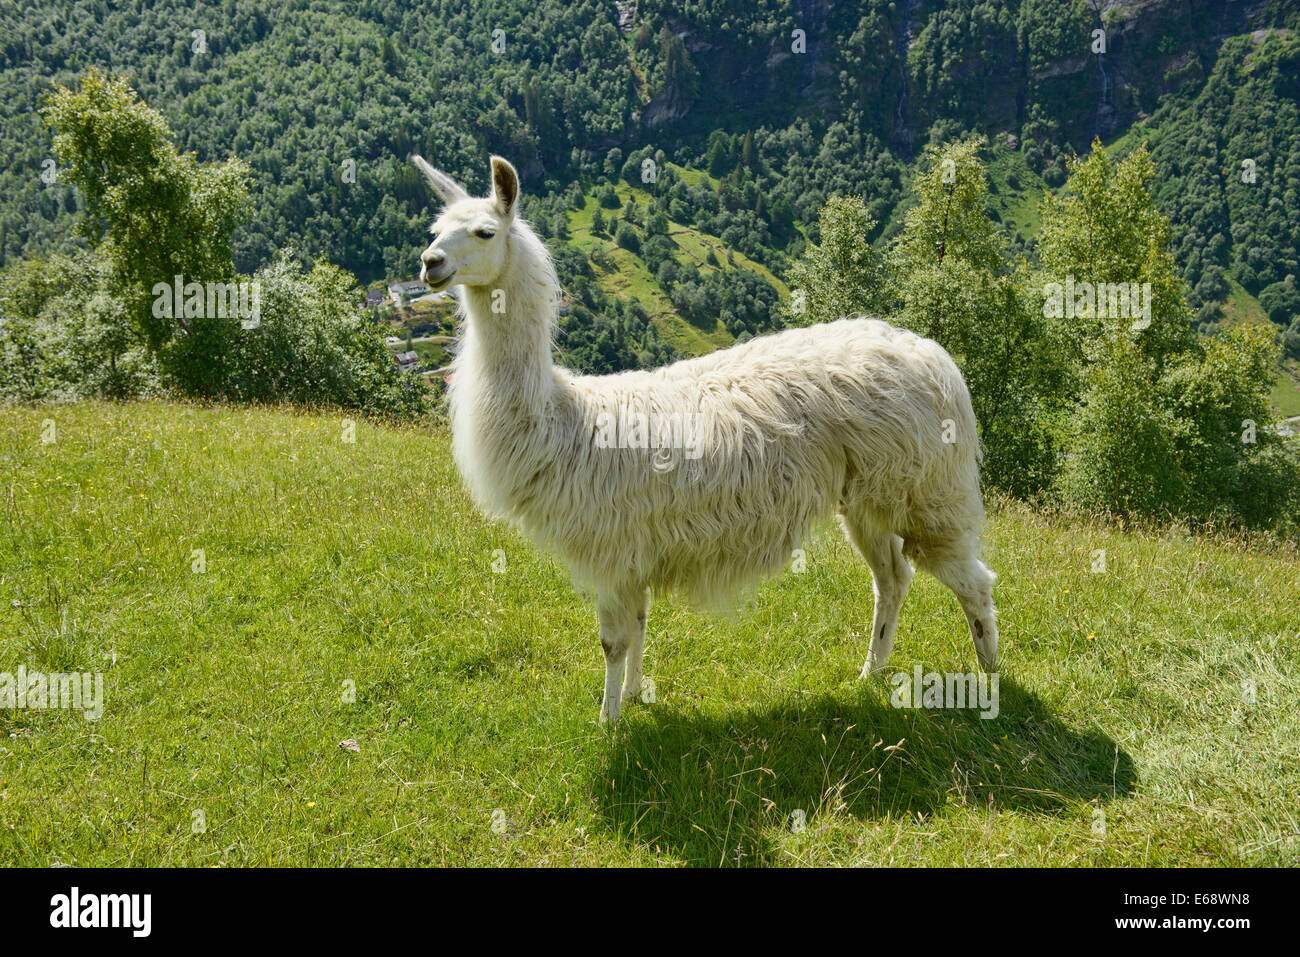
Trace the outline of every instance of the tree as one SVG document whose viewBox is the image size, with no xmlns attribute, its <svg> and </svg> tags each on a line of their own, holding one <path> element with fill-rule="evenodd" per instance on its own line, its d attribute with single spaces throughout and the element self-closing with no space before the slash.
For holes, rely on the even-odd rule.
<svg viewBox="0 0 1300 957">
<path fill-rule="evenodd" d="M 1244 525 L 1279 528 L 1294 521 L 1300 477 L 1300 457 L 1272 431 L 1269 397 L 1280 351 L 1272 327 L 1234 327 L 1200 342 L 1191 331 L 1186 285 L 1168 248 L 1169 222 L 1155 207 L 1148 186 L 1155 172 L 1145 148 L 1115 163 L 1096 142 L 1089 157 L 1070 161 L 1072 175 L 1065 197 L 1045 197 L 1040 254 L 1046 279 L 1070 276 L 1081 285 L 1132 283 L 1149 285 L 1150 294 L 1141 316 L 1096 315 L 1097 309 L 1079 308 L 1068 328 L 1084 385 L 1067 436 L 1067 463 L 1058 486 L 1064 499 L 1089 508 L 1167 518 L 1178 514 L 1200 521 L 1218 519 Z M 1076 304 L 1088 305 L 1083 293 Z"/>
<path fill-rule="evenodd" d="M 374 327 L 361 318 L 352 275 L 321 260 L 304 278 L 298 255 L 286 253 L 250 279 L 235 275 L 229 244 L 231 233 L 248 206 L 244 167 L 239 161 L 203 165 L 175 149 L 167 123 L 125 84 L 93 70 L 83 76 L 78 91 L 56 86 L 44 112 L 55 133 L 55 148 L 71 179 L 85 195 L 87 214 L 81 228 L 92 248 L 89 261 L 69 270 L 83 282 L 60 295 L 45 295 L 50 290 L 20 282 L 14 296 L 0 296 L 0 306 L 20 313 L 45 299 L 31 329 L 46 330 L 36 341 L 22 333 L 18 352 L 39 344 L 49 369 L 87 366 L 73 386 L 85 394 L 136 394 L 156 378 L 149 363 L 135 361 L 131 347 L 142 342 L 160 370 L 163 383 L 202 397 L 243 401 L 294 401 L 356 408 L 377 413 L 411 415 L 426 408 L 424 394 L 399 376 Z M 171 301 L 176 276 L 180 276 L 185 304 Z M 245 327 L 243 307 L 257 308 L 256 325 Z M 218 288 L 225 308 L 212 308 Z M 168 308 L 158 309 L 161 290 L 165 290 Z"/>
<path fill-rule="evenodd" d="M 616 241 L 618 245 L 634 253 L 639 252 L 641 247 L 639 238 L 635 229 L 625 221 L 618 228 L 616 234 Z"/>
<path fill-rule="evenodd" d="M 818 222 L 822 244 L 808 247 L 802 258 L 791 267 L 788 283 L 792 296 L 785 308 L 783 318 L 787 325 L 806 325 L 832 321 L 847 316 L 881 311 L 886 304 L 883 297 L 885 281 L 883 260 L 867 239 L 875 225 L 860 198 L 851 196 L 832 198 L 820 211 Z"/>
<path fill-rule="evenodd" d="M 1076 358 L 1084 364 L 1103 359 L 1114 334 L 1129 330 L 1138 319 L 1146 323 L 1147 317 L 1099 315 L 1098 300 L 1087 309 L 1086 290 L 1114 284 L 1150 284 L 1150 317 L 1137 339 L 1141 351 L 1159 373 L 1169 359 L 1194 347 L 1195 342 L 1185 283 L 1169 249 L 1170 227 L 1168 218 L 1155 207 L 1150 188 L 1156 172 L 1145 146 L 1116 163 L 1096 140 L 1087 159 L 1072 158 L 1067 164 L 1071 174 L 1068 189 L 1058 195 L 1045 192 L 1041 206 L 1043 224 L 1039 245 L 1043 284 L 1073 281 L 1080 293 L 1067 326 Z"/>
<path fill-rule="evenodd" d="M 707 152 L 706 169 L 711 177 L 720 178 L 726 174 L 730 166 L 730 162 L 725 141 L 725 135 L 714 134 L 711 139 Z"/>
<path fill-rule="evenodd" d="M 1050 486 L 1058 458 L 1053 426 L 1068 401 L 1067 365 L 1059 326 L 1044 316 L 1034 293 L 1027 264 L 1014 260 L 988 214 L 988 180 L 977 154 L 982 140 L 969 139 L 927 150 L 928 163 L 913 178 L 918 202 L 906 214 L 903 230 L 891 252 L 892 297 L 902 304 L 898 322 L 942 344 L 956 360 L 967 382 L 985 450 L 984 475 L 989 483 L 1025 496 Z"/>
<path fill-rule="evenodd" d="M 747 131 L 743 137 L 741 151 L 741 162 L 746 169 L 755 170 L 757 165 L 757 156 L 754 139 L 752 131 Z"/>
<path fill-rule="evenodd" d="M 150 306 L 154 284 L 171 283 L 178 274 L 185 281 L 226 281 L 234 276 L 229 237 L 248 210 L 247 167 L 235 158 L 219 164 L 198 164 L 192 154 L 180 154 L 171 142 L 172 133 L 162 115 L 147 106 L 125 82 L 91 69 L 82 76 L 79 90 L 56 86 L 43 112 L 54 132 L 54 148 L 70 179 L 85 196 L 86 215 L 79 225 L 83 237 L 110 263 L 109 294 L 122 297 L 150 347 L 158 355 L 165 369 L 187 390 L 209 395 L 221 377 L 222 335 L 229 332 L 228 321 L 215 318 L 173 319 L 156 317 Z M 183 343 L 175 340 L 180 330 L 186 332 Z"/>
<path fill-rule="evenodd" d="M 690 106 L 699 95 L 699 75 L 681 38 L 674 33 L 665 21 L 660 33 L 660 57 L 664 67 L 664 74 L 667 85 L 676 91 L 683 106 Z"/>
<path fill-rule="evenodd" d="M 0 272 L 0 395 L 25 401 L 64 400 L 87 397 L 127 398 L 156 392 L 159 372 L 146 351 L 139 346 L 121 301 L 105 292 L 108 264 L 93 253 L 83 251 L 72 257 L 33 258 L 16 261 Z"/>
</svg>

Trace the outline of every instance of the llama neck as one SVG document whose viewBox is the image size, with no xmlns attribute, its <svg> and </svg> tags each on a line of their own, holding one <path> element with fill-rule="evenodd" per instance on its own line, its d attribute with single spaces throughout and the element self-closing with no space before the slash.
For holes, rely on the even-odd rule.
<svg viewBox="0 0 1300 957">
<path fill-rule="evenodd" d="M 543 398 L 544 389 L 551 379 L 551 322 L 542 320 L 536 313 L 520 313 L 520 307 L 530 308 L 522 303 L 513 308 L 509 306 L 510 294 L 507 287 L 504 311 L 493 313 L 494 301 L 489 290 L 465 290 L 464 308 L 467 320 L 457 369 L 466 371 L 495 397 L 516 399 Z M 554 308 L 548 301 L 545 308 Z"/>
</svg>

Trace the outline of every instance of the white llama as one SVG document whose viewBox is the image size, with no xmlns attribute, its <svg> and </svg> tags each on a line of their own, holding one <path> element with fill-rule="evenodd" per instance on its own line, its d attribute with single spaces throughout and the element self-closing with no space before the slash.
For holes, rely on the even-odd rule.
<svg viewBox="0 0 1300 957">
<path fill-rule="evenodd" d="M 985 670 L 996 669 L 998 635 L 992 598 L 994 575 L 977 557 L 984 516 L 979 487 L 979 444 L 969 394 L 958 368 L 939 344 L 874 319 L 848 320 L 781 332 L 657 370 L 584 377 L 552 364 L 552 334 L 560 288 L 548 251 L 517 213 L 519 187 L 515 169 L 499 156 L 491 159 L 492 193 L 486 199 L 472 198 L 455 181 L 417 156 L 414 161 L 446 204 L 423 251 L 420 278 L 435 290 L 461 284 L 464 330 L 449 392 L 454 455 L 464 481 L 482 510 L 515 523 L 536 543 L 560 553 L 578 581 L 594 588 L 606 670 L 601 721 L 616 722 L 623 704 L 640 696 L 643 649 L 650 593 L 675 588 L 704 603 L 716 603 L 784 567 L 815 521 L 837 512 L 845 531 L 874 573 L 875 607 L 864 676 L 884 665 L 891 651 L 900 607 L 913 574 L 909 557 L 954 591 L 966 615 L 977 655 Z M 649 432 L 665 421 L 691 423 L 691 441 L 647 441 Z M 611 423 L 631 424 L 618 441 L 610 441 Z"/>
</svg>

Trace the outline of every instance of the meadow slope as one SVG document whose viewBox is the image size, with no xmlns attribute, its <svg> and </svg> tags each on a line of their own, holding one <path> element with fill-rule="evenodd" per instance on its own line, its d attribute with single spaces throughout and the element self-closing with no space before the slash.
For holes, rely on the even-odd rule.
<svg viewBox="0 0 1300 957">
<path fill-rule="evenodd" d="M 106 697 L 100 721 L 67 711 L 0 710 L 0 865 L 157 865 L 608 864 L 1242 865 L 1298 863 L 1300 563 L 1293 549 L 1168 532 L 1156 536 L 999 506 L 992 512 L 988 548 L 1003 625 L 1000 715 L 890 708 L 887 678 L 858 682 L 872 606 L 870 572 L 829 525 L 808 542 L 806 570 L 769 582 L 727 619 L 709 618 L 666 598 L 653 609 L 645 661 L 658 701 L 634 707 L 613 733 L 595 723 L 603 671 L 592 608 L 557 563 L 474 511 L 455 476 L 445 431 L 357 424 L 353 443 L 344 416 L 154 403 L 83 405 L 0 411 L 0 670 L 103 671 Z M 970 671 L 975 659 L 956 600 L 920 573 L 904 606 L 892 670 Z M 802 834 L 789 826 L 796 810 L 808 819 Z"/>
</svg>

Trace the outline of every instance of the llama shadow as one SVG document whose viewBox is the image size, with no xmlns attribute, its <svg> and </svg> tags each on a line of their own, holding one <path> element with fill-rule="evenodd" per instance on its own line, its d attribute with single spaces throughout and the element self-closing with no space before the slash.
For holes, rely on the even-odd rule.
<svg viewBox="0 0 1300 957">
<path fill-rule="evenodd" d="M 614 833 L 695 864 L 766 864 L 789 859 L 774 843 L 801 810 L 809 832 L 819 827 L 820 816 L 849 814 L 860 820 L 930 814 L 950 804 L 980 807 L 991 816 L 1008 809 L 1076 818 L 1080 802 L 1103 802 L 1131 794 L 1136 781 L 1133 760 L 1114 740 L 1094 731 L 1077 731 L 1058 722 L 1039 698 L 1004 676 L 1000 681 L 1000 712 L 995 719 L 982 719 L 977 711 L 892 708 L 889 685 L 875 682 L 831 695 L 798 695 L 771 706 L 714 715 L 679 711 L 665 705 L 631 708 L 592 787 L 604 822 Z"/>
</svg>

